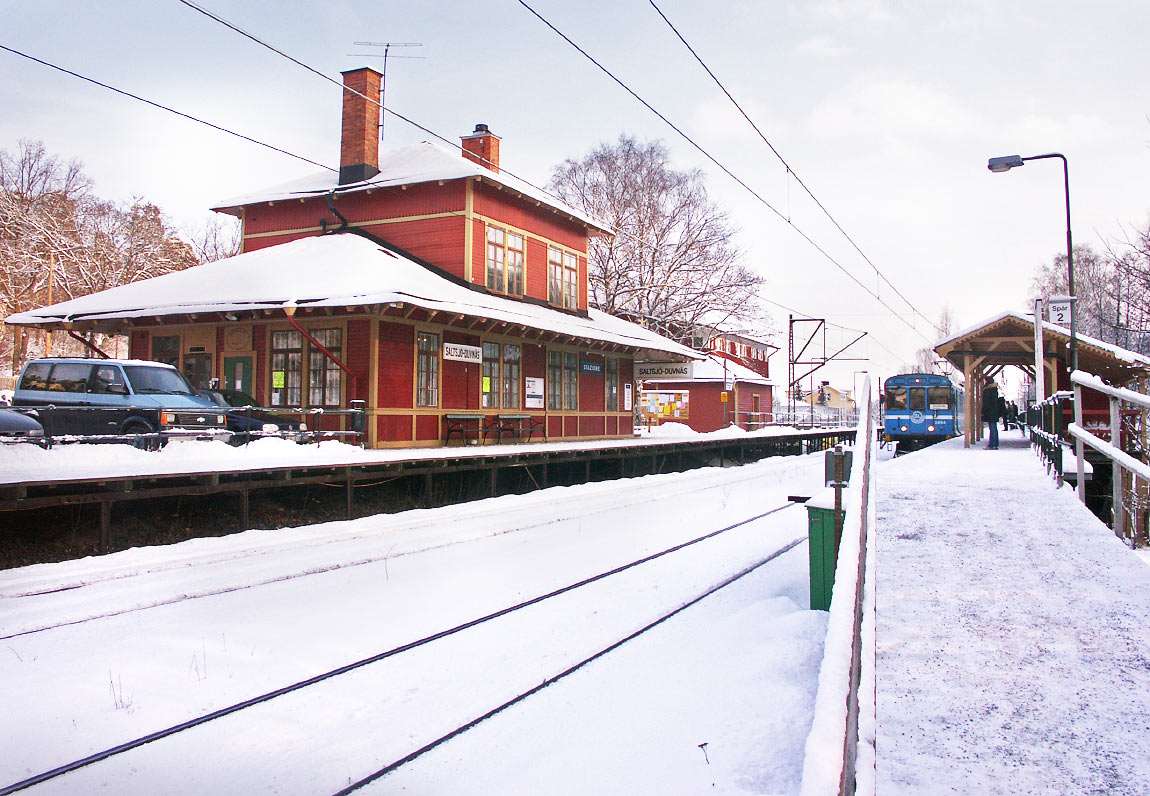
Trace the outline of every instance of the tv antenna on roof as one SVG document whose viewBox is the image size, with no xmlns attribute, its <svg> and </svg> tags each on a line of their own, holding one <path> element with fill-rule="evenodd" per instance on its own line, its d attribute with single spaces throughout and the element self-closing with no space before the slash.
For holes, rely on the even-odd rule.
<svg viewBox="0 0 1150 796">
<path fill-rule="evenodd" d="M 383 58 L 383 64 L 381 84 L 381 108 L 379 129 L 381 142 L 383 140 L 385 116 L 382 112 L 386 93 L 387 63 L 390 47 L 422 47 L 423 43 L 411 42 L 384 42 L 356 41 L 352 43 L 356 46 L 384 47 L 383 55 L 363 53 L 353 53 L 347 55 L 359 57 Z M 421 56 L 396 55 L 390 57 L 394 58 L 415 59 L 425 59 Z"/>
</svg>

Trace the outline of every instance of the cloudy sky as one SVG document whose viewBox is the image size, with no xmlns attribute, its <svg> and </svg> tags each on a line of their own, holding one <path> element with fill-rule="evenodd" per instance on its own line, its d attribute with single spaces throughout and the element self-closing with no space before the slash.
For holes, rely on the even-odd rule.
<svg viewBox="0 0 1150 796">
<path fill-rule="evenodd" d="M 1069 159 L 1074 240 L 1098 247 L 1147 222 L 1150 212 L 1150 51 L 1143 38 L 1150 25 L 1150 4 L 1120 0 L 952 0 L 654 0 L 752 118 L 793 170 L 791 175 L 719 90 L 647 0 L 524 0 L 680 128 L 763 198 L 755 199 L 516 1 L 334 0 L 323 4 L 256 0 L 196 0 L 204 7 L 327 76 L 366 64 L 380 69 L 382 49 L 355 45 L 357 41 L 422 43 L 390 52 L 414 58 L 388 60 L 387 106 L 453 141 L 482 121 L 502 138 L 502 165 L 517 175 L 544 185 L 554 165 L 624 133 L 666 142 L 678 167 L 703 169 L 711 196 L 731 211 L 747 261 L 767 279 L 766 298 L 783 351 L 772 360 L 773 374 L 786 377 L 787 315 L 828 320 L 827 354 L 866 330 L 868 337 L 830 375 L 848 388 L 857 369 L 883 377 L 901 370 L 937 333 L 907 302 L 933 322 L 948 306 L 960 330 L 1004 310 L 1025 311 L 1034 269 L 1066 249 L 1061 162 L 1047 159 L 998 176 L 985 169 L 990 155 L 1062 153 Z M 0 0 L 1 44 L 327 165 L 338 162 L 340 94 L 338 87 L 175 0 L 123 0 L 111 3 Z M 315 172 L 314 167 L 115 94 L 0 50 L 0 148 L 14 150 L 19 139 L 40 139 L 53 154 L 82 161 L 100 196 L 144 196 L 185 228 L 203 224 L 214 201 Z M 384 147 L 425 140 L 428 134 L 388 115 Z M 794 177 L 800 178 L 865 254 L 865 260 L 811 201 Z"/>
</svg>

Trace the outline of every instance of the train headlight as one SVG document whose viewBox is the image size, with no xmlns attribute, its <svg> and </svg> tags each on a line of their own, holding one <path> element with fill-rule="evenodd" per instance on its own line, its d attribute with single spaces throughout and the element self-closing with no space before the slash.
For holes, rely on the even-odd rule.
<svg viewBox="0 0 1150 796">
<path fill-rule="evenodd" d="M 902 425 L 901 427 L 900 425 L 900 430 L 905 433 L 909 430 L 907 425 Z"/>
<path fill-rule="evenodd" d="M 927 431 L 932 433 L 936 430 L 934 425 L 928 425 L 927 427 Z"/>
</svg>

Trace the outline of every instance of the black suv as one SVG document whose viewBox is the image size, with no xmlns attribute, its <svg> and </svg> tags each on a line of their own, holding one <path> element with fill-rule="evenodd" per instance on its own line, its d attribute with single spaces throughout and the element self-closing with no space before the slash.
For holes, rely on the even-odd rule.
<svg viewBox="0 0 1150 796">
<path fill-rule="evenodd" d="M 135 441 L 143 447 L 158 447 L 171 437 L 228 438 L 225 413 L 209 401 L 195 394 L 177 369 L 167 364 L 152 361 L 79 358 L 44 358 L 30 361 L 24 368 L 13 396 L 13 406 L 40 408 L 39 418 L 48 436 L 77 435 L 156 435 Z"/>
</svg>

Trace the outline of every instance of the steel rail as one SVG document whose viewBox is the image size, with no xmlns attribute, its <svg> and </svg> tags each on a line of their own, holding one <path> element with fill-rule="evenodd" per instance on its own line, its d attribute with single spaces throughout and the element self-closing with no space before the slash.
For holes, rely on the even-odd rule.
<svg viewBox="0 0 1150 796">
<path fill-rule="evenodd" d="M 754 571 L 795 547 L 808 537 L 802 536 L 696 596 L 648 624 L 526 691 L 403 757 L 381 768 L 338 792 L 333 796 L 345 796 L 397 769 L 480 724 L 484 721 L 513 706 L 624 645 Z"/>
<path fill-rule="evenodd" d="M 596 582 L 694 545 L 797 505 L 793 503 L 787 503 L 655 553 L 455 626 L 311 677 L 120 744 L 0 788 L 0 796 L 6 796 L 162 739 L 356 670 L 453 635 Z M 803 540 L 805 536 L 772 554 L 772 558 L 790 549 Z M 676 608 L 675 614 L 693 603 Z M 734 578 L 748 574 L 749 568 Z M 754 566 L 762 566 L 769 558 Z"/>
<path fill-rule="evenodd" d="M 444 548 L 456 544 L 473 542 L 473 537 L 399 552 L 355 558 L 349 561 L 266 577 L 253 582 L 195 592 L 183 591 L 176 597 L 92 615 L 53 624 L 0 634 L 1 641 L 157 608 L 187 601 L 215 596 L 283 582 L 288 580 L 371 564 Z M 46 590 L 0 594 L 0 599 L 34 597 L 140 576 L 144 577 L 172 571 L 187 572 L 187 560 L 178 560 L 172 563 L 143 571 L 126 574 L 116 573 L 105 576 L 86 577 L 82 582 Z M 311 540 L 268 547 L 241 554 L 245 559 L 353 542 L 367 538 L 369 534 L 361 534 L 318 541 Z M 648 488 L 639 493 L 643 496 L 618 505 L 633 507 L 665 500 L 668 496 L 657 489 Z M 496 535 L 529 530 L 553 523 L 553 519 L 519 524 Z M 705 483 L 691 489 L 675 489 L 675 497 L 690 495 L 716 488 L 716 483 Z M 761 478 L 760 473 L 743 477 L 723 480 L 723 485 L 736 485 Z M 596 509 L 563 515 L 564 522 L 598 514 Z M 421 526 L 422 521 L 414 521 L 388 529 L 392 531 L 414 530 Z M 221 558 L 208 558 L 195 566 L 213 566 L 222 563 Z M 482 514 L 471 515 L 492 517 L 507 511 L 505 507 Z"/>
</svg>

